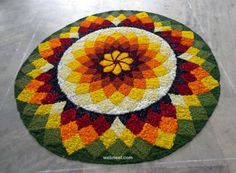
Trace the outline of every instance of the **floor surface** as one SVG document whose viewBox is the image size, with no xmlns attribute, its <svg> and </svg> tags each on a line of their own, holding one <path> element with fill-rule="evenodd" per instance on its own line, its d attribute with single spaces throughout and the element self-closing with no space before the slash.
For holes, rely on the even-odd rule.
<svg viewBox="0 0 236 173">
<path fill-rule="evenodd" d="M 41 172 L 41 173 L 62 172 L 109 172 L 116 173 L 120 172 L 139 173 L 206 173 L 236 173 L 236 60 L 235 62 L 236 54 L 236 0 L 163 0 L 88 0 L 84 1 L 80 0 L 0 0 L 0 101 L 0 172 L 14 173 Z M 174 19 L 188 26 L 201 35 L 210 46 L 218 62 L 221 73 L 221 83 L 222 87 L 220 100 L 218 106 L 203 131 L 191 142 L 171 155 L 160 160 L 145 163 L 128 165 L 105 165 L 89 164 L 63 159 L 49 152 L 40 146 L 29 134 L 22 122 L 16 109 L 13 87 L 15 78 L 20 66 L 30 53 L 41 41 L 54 32 L 80 18 L 96 13 L 111 10 L 118 10 L 123 9 L 143 10 L 161 14 Z"/>
</svg>

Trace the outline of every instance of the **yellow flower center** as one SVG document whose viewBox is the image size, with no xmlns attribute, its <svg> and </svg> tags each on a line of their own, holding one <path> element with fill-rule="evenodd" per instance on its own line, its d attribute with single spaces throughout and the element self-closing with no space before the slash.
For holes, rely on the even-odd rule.
<svg viewBox="0 0 236 173">
<path fill-rule="evenodd" d="M 107 54 L 104 55 L 104 59 L 100 61 L 99 65 L 103 66 L 103 72 L 110 72 L 114 74 L 114 75 L 118 75 L 123 71 L 129 71 L 131 69 L 130 66 L 133 62 L 133 60 L 130 56 L 129 58 L 129 54 L 125 52 L 121 52 L 117 50 L 116 50 L 111 53 Z"/>
</svg>

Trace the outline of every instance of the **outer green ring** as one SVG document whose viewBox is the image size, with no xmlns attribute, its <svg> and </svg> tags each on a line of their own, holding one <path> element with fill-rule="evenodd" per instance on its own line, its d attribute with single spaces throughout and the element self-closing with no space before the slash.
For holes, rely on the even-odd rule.
<svg viewBox="0 0 236 173">
<path fill-rule="evenodd" d="M 101 156 L 94 158 L 86 149 L 87 148 L 78 151 L 69 156 L 63 146 L 61 140 L 55 145 L 44 145 L 44 138 L 45 130 L 28 130 L 34 138 L 35 137 L 39 144 L 46 148 L 50 151 L 62 157 L 72 160 L 79 160 L 85 162 L 93 163 L 110 164 L 122 164 L 137 163 L 146 161 L 150 161 L 162 158 L 170 154 L 186 144 L 192 140 L 201 130 L 206 124 L 207 120 L 194 121 L 194 126 L 196 129 L 196 134 L 187 137 L 180 132 L 184 129 L 178 129 L 177 135 L 175 140 L 174 145 L 171 150 L 164 149 L 157 147 L 152 147 L 148 155 L 145 159 L 140 159 L 137 155 L 130 152 L 125 156 L 133 156 L 133 160 L 104 160 Z M 199 35 L 194 32 L 195 35 L 194 46 L 201 48 L 200 54 L 203 59 L 206 54 L 211 55 L 207 59 L 206 63 L 202 66 L 220 83 L 220 74 L 218 66 L 216 61 L 209 47 Z M 15 82 L 15 99 L 19 93 L 25 85 L 24 82 L 27 83 L 27 79 L 22 71 L 24 67 L 30 64 L 32 60 L 37 59 L 39 54 L 37 48 L 35 48 L 28 58 L 23 64 L 20 69 L 17 75 Z M 33 116 L 29 112 L 34 111 L 33 108 L 27 113 L 22 112 L 27 104 L 20 101 L 16 100 L 18 110 L 20 114 L 22 120 L 27 129 L 29 128 L 29 123 Z M 161 15 L 156 14 L 147 12 L 151 17 L 157 18 L 170 24 L 171 24 L 172 28 L 187 30 L 191 30 L 191 29 L 180 23 L 174 20 Z M 220 92 L 220 85 L 218 87 L 212 90 L 208 93 L 215 97 L 215 102 L 211 105 L 205 106 L 207 113 L 209 119 L 218 103 Z M 77 26 L 86 18 L 83 18 L 71 24 L 70 24 L 56 32 L 51 35 L 41 42 L 43 42 L 58 37 L 60 33 L 66 32 L 73 26 Z M 111 11 L 103 13 L 95 14 L 97 16 L 106 17 L 110 15 L 116 16 L 121 13 L 123 13 L 126 15 L 131 15 L 141 11 L 125 11 L 121 10 L 119 11 Z M 141 147 L 146 147 L 147 150 L 151 145 L 142 143 Z M 107 152 L 102 156 L 108 155 L 112 155 Z M 131 149 L 135 151 L 135 147 Z M 214 68 L 211 67 L 214 65 Z"/>
</svg>

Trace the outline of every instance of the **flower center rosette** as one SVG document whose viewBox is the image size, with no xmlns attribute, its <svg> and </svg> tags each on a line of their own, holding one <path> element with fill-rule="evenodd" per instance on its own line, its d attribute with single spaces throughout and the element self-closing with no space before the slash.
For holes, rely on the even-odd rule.
<svg viewBox="0 0 236 173">
<path fill-rule="evenodd" d="M 58 78 L 61 89 L 73 103 L 89 111 L 105 114 L 122 114 L 132 112 L 143 109 L 147 107 L 158 100 L 167 93 L 174 79 L 176 71 L 176 59 L 174 53 L 166 41 L 158 36 L 146 31 L 139 29 L 127 27 L 117 27 L 115 28 L 102 29 L 91 33 L 80 39 L 67 50 L 62 57 L 58 69 Z"/>
<path fill-rule="evenodd" d="M 180 23 L 156 14 L 131 11 L 117 11 L 94 15 L 78 21 L 68 26 L 49 37 L 38 46 L 23 65 L 16 79 L 15 92 L 18 108 L 25 125 L 40 144 L 57 154 L 70 159 L 99 163 L 134 163 L 161 158 L 171 153 L 191 140 L 203 127 L 212 113 L 217 103 L 220 91 L 219 78 L 219 71 L 215 59 L 206 43 L 196 34 Z M 129 159 L 118 160 L 105 158 L 121 157 Z"/>
</svg>

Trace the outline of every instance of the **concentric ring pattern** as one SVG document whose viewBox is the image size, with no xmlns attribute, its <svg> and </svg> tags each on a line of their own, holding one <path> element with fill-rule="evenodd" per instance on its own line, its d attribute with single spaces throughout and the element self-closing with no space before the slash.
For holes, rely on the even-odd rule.
<svg viewBox="0 0 236 173">
<path fill-rule="evenodd" d="M 26 127 L 41 145 L 57 155 L 70 159 L 88 162 L 113 164 L 134 163 L 159 159 L 173 152 L 193 139 L 196 134 L 201 130 L 213 112 L 217 104 L 220 93 L 220 76 L 218 66 L 210 49 L 204 41 L 195 33 L 184 25 L 165 17 L 153 13 L 134 11 L 111 11 L 90 16 L 79 20 L 58 31 L 39 44 L 22 66 L 17 76 L 15 84 L 15 95 L 19 112 Z"/>
<path fill-rule="evenodd" d="M 173 51 L 167 42 L 160 37 L 147 31 L 129 27 L 118 27 L 114 28 L 109 28 L 96 31 L 89 34 L 80 39 L 69 48 L 62 57 L 58 69 L 58 78 L 61 89 L 71 101 L 87 110 L 105 114 L 121 114 L 131 112 L 145 108 L 158 100 L 167 93 L 175 77 L 176 69 L 176 59 Z M 116 66 L 116 61 L 119 61 Z"/>
</svg>

